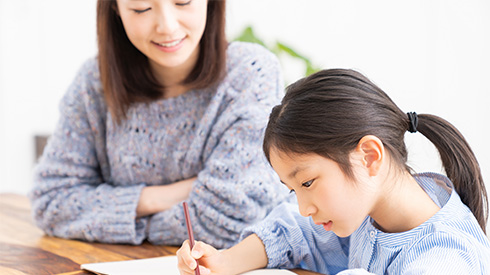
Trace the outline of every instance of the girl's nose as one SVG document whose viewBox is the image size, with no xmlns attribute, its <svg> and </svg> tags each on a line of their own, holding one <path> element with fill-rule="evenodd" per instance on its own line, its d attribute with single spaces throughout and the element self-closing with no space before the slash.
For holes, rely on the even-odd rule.
<svg viewBox="0 0 490 275">
<path fill-rule="evenodd" d="M 316 213 L 316 208 L 313 203 L 304 199 L 300 200 L 298 197 L 299 210 L 300 214 L 305 217 L 306 217 L 310 216 Z"/>
<path fill-rule="evenodd" d="M 167 6 L 161 8 L 161 11 L 156 15 L 158 16 L 157 21 L 157 31 L 158 33 L 167 34 L 173 34 L 178 27 L 179 23 L 178 22 L 178 15 L 176 11 L 173 11 L 171 7 Z"/>
</svg>

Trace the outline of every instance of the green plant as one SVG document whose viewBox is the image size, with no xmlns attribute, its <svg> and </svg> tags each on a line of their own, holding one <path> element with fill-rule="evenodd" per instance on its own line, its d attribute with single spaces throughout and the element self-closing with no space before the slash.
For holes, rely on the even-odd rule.
<svg viewBox="0 0 490 275">
<path fill-rule="evenodd" d="M 247 26 L 238 37 L 235 38 L 234 41 L 239 41 L 256 43 L 261 45 L 265 47 L 275 54 L 279 57 L 283 53 L 284 53 L 292 57 L 303 61 L 305 65 L 305 69 L 304 76 L 307 76 L 311 74 L 320 70 L 318 67 L 314 66 L 310 59 L 300 54 L 299 53 L 283 43 L 277 41 L 271 46 L 266 45 L 261 39 L 257 37 L 253 30 L 252 26 Z"/>
</svg>

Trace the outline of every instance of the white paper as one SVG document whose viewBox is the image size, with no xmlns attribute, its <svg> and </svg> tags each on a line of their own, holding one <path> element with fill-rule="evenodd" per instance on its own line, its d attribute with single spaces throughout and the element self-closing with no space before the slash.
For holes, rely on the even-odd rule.
<svg viewBox="0 0 490 275">
<path fill-rule="evenodd" d="M 97 274 L 108 275 L 180 275 L 177 266 L 177 256 L 166 256 L 164 257 L 159 257 L 153 258 L 122 261 L 100 263 L 84 264 L 81 265 L 81 269 L 87 270 Z M 241 275 L 290 275 L 295 273 L 287 270 L 273 269 L 262 269 L 244 273 Z"/>
</svg>

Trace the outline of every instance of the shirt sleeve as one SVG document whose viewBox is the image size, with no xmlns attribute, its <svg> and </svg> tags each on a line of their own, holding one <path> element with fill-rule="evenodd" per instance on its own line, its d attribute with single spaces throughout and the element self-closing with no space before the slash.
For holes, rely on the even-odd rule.
<svg viewBox="0 0 490 275">
<path fill-rule="evenodd" d="M 485 266 L 490 262 L 490 255 L 484 250 L 478 252 L 478 243 L 473 244 L 454 235 L 441 231 L 430 234 L 412 246 L 405 258 L 402 274 L 412 275 L 419 274 L 486 274 L 490 270 L 485 270 Z"/>
<path fill-rule="evenodd" d="M 245 229 L 241 237 L 244 238 L 252 234 L 256 234 L 262 241 L 265 247 L 268 259 L 268 268 L 301 268 L 325 274 L 335 274 L 347 268 L 348 264 L 348 254 L 349 238 L 340 238 L 331 232 L 324 230 L 322 226 L 315 225 L 311 218 L 304 217 L 299 214 L 297 204 L 291 203 L 283 203 L 277 207 L 269 214 L 265 220 L 258 224 Z"/>
<path fill-rule="evenodd" d="M 141 190 L 145 184 L 116 187 L 106 181 L 111 175 L 103 175 L 104 166 L 108 162 L 102 160 L 106 159 L 105 144 L 102 137 L 105 132 L 101 117 L 105 114 L 105 110 L 95 94 L 94 83 L 98 78 L 97 61 L 93 59 L 85 64 L 79 72 L 60 103 L 60 118 L 53 134 L 50 138 L 38 165 L 35 170 L 34 187 L 29 195 L 31 200 L 34 218 L 38 226 L 50 235 L 66 238 L 113 243 L 124 243 L 139 244 L 144 240 L 146 219 L 136 219 L 135 211 Z"/>
<path fill-rule="evenodd" d="M 277 176 L 265 159 L 262 149 L 263 134 L 270 111 L 274 105 L 278 104 L 283 94 L 283 86 L 278 59 L 269 52 L 259 55 L 245 55 L 247 60 L 230 64 L 234 69 L 228 72 L 227 78 L 232 84 L 224 92 L 223 99 L 225 103 L 220 109 L 203 154 L 204 168 L 199 172 L 188 200 L 195 239 L 204 241 L 218 248 L 229 247 L 237 242 L 240 234 L 244 228 L 261 220 L 287 195 L 287 190 L 280 182 Z M 152 243 L 178 245 L 188 238 L 185 227 L 183 207 L 179 204 L 168 210 L 152 216 L 149 227 L 149 239 Z"/>
</svg>

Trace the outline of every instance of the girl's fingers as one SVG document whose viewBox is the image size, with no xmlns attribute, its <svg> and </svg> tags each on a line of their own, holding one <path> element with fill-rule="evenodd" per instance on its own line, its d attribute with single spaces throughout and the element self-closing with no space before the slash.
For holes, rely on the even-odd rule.
<svg viewBox="0 0 490 275">
<path fill-rule="evenodd" d="M 210 275 L 211 273 L 211 271 L 209 269 L 205 267 L 200 265 L 199 268 L 200 274 L 203 275 Z"/>
<path fill-rule="evenodd" d="M 178 267 L 182 275 L 183 274 L 194 274 L 194 271 L 197 267 L 197 260 L 203 258 L 207 258 L 215 256 L 218 251 L 213 247 L 203 242 L 199 241 L 195 242 L 195 244 L 192 250 L 190 248 L 189 240 L 185 240 L 180 249 L 176 252 L 178 259 Z M 208 266 L 199 265 L 201 275 L 207 275 L 212 273 Z"/>
<path fill-rule="evenodd" d="M 194 246 L 191 252 L 191 256 L 195 257 L 193 258 L 195 259 L 199 259 L 204 256 L 208 257 L 211 256 L 216 253 L 217 250 L 213 247 L 212 246 L 200 241 L 196 241 Z"/>
<path fill-rule="evenodd" d="M 178 267 L 181 272 L 187 272 L 190 274 L 192 274 L 197 265 L 196 260 L 192 257 L 188 240 L 185 240 L 180 249 L 178 250 L 176 254 L 178 259 Z"/>
</svg>

